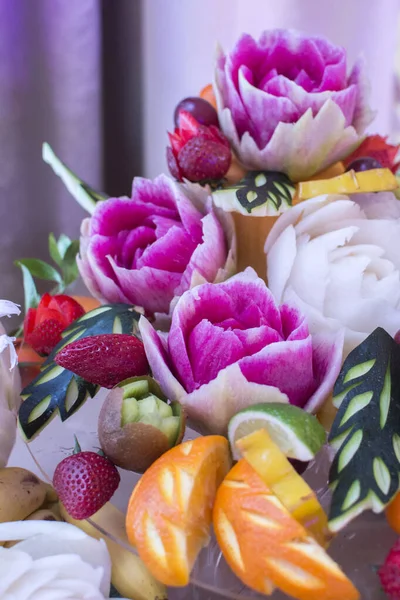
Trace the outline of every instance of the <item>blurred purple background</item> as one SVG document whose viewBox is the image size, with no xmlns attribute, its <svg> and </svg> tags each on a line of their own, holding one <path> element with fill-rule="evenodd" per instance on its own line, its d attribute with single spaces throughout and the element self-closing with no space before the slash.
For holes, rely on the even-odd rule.
<svg viewBox="0 0 400 600">
<path fill-rule="evenodd" d="M 379 116 L 371 128 L 373 132 L 398 134 L 394 107 L 394 77 L 398 24 L 399 0 L 255 0 L 0 0 L 0 248 L 1 296 L 21 303 L 23 298 L 20 272 L 13 264 L 14 259 L 31 256 L 47 259 L 47 236 L 52 231 L 58 236 L 62 231 L 76 239 L 84 212 L 70 197 L 61 183 L 41 160 L 41 142 L 48 141 L 62 160 L 93 186 L 115 195 L 129 193 L 133 176 L 141 174 L 153 177 L 165 169 L 166 130 L 172 128 L 172 113 L 177 102 L 184 96 L 197 94 L 201 88 L 212 80 L 214 52 L 217 40 L 228 50 L 242 31 L 254 34 L 271 27 L 290 27 L 328 36 L 332 41 L 346 47 L 351 63 L 363 51 L 369 65 L 372 83 L 372 105 L 379 110 Z"/>
</svg>

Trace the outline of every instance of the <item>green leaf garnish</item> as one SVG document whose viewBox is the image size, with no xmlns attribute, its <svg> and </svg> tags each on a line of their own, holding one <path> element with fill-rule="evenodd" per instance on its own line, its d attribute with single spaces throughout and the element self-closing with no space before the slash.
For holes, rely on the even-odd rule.
<svg viewBox="0 0 400 600">
<path fill-rule="evenodd" d="M 87 184 L 71 171 L 55 154 L 49 144 L 44 143 L 42 149 L 42 156 L 44 161 L 51 166 L 56 175 L 60 177 L 68 190 L 75 199 L 88 213 L 93 214 L 97 202 L 109 198 L 106 194 L 97 191 Z"/>
<path fill-rule="evenodd" d="M 19 266 L 23 265 L 27 268 L 33 277 L 37 277 L 39 279 L 51 281 L 55 282 L 59 284 L 62 283 L 62 278 L 59 272 L 53 267 L 44 261 L 40 259 L 30 258 L 20 259 L 19 258 L 18 263 Z"/>
<path fill-rule="evenodd" d="M 274 171 L 249 171 L 241 181 L 234 185 L 229 187 L 225 187 L 213 193 L 213 197 L 219 196 L 220 200 L 216 203 L 220 206 L 221 200 L 224 204 L 236 199 L 249 215 L 257 208 L 264 207 L 266 215 L 275 215 L 279 214 L 292 205 L 292 201 L 295 191 L 295 187 L 286 174 Z"/>
<path fill-rule="evenodd" d="M 138 335 L 137 322 L 140 316 L 131 306 L 124 304 L 113 304 L 101 306 L 87 313 L 71 324 L 63 333 L 63 338 L 42 365 L 40 374 L 26 387 L 22 391 L 21 395 L 23 399 L 19 412 L 19 423 L 20 429 L 27 440 L 32 440 L 49 422 L 58 412 L 63 422 L 78 410 L 89 397 L 93 397 L 99 387 L 86 381 L 53 362 L 55 355 L 64 347 L 71 342 L 84 337 L 113 333 L 116 327 L 121 333 Z"/>
<path fill-rule="evenodd" d="M 76 257 L 79 251 L 79 240 L 73 240 L 69 245 L 67 249 L 63 258 L 61 266 L 63 275 L 64 284 L 67 286 L 77 279 L 79 273 L 76 261 Z"/>
<path fill-rule="evenodd" d="M 338 409 L 329 437 L 329 442 L 337 451 L 330 470 L 329 481 L 333 490 L 329 524 L 332 531 L 336 532 L 364 510 L 371 509 L 375 512 L 381 512 L 399 491 L 400 461 L 400 347 L 386 331 L 378 327 L 374 332 L 347 357 L 335 385 L 333 403 Z"/>
<path fill-rule="evenodd" d="M 56 239 L 53 233 L 50 233 L 48 242 L 49 248 L 49 252 L 52 259 L 59 267 L 61 267 L 62 261 L 62 257 L 59 250 Z"/>
<path fill-rule="evenodd" d="M 40 300 L 40 296 L 37 291 L 32 275 L 28 268 L 20 261 L 15 261 L 15 265 L 20 267 L 23 275 L 24 293 L 24 303 L 25 315 L 30 308 L 36 308 L 38 305 Z"/>
</svg>

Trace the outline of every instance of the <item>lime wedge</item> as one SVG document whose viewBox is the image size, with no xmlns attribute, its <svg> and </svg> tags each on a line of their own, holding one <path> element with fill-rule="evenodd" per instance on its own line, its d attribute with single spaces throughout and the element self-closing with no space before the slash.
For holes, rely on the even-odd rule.
<svg viewBox="0 0 400 600">
<path fill-rule="evenodd" d="M 249 407 L 237 413 L 231 420 L 228 427 L 228 435 L 233 455 L 236 460 L 240 457 L 235 445 L 237 440 L 260 429 L 265 429 L 273 441 L 288 458 L 296 459 L 302 461 L 311 461 L 327 439 L 324 428 L 313 415 L 293 405 L 280 403 L 266 403 Z"/>
</svg>

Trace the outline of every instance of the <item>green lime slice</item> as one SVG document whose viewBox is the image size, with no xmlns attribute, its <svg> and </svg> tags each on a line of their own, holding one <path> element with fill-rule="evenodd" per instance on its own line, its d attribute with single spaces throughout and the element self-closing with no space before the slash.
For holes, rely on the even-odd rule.
<svg viewBox="0 0 400 600">
<path fill-rule="evenodd" d="M 280 403 L 266 403 L 264 404 L 254 405 L 239 412 L 231 419 L 228 428 L 228 436 L 231 446 L 233 455 L 236 460 L 240 458 L 235 446 L 237 440 L 259 429 L 265 429 L 281 450 L 289 458 L 296 459 L 302 461 L 311 461 L 326 441 L 325 430 L 315 417 L 309 413 L 293 405 Z"/>
</svg>

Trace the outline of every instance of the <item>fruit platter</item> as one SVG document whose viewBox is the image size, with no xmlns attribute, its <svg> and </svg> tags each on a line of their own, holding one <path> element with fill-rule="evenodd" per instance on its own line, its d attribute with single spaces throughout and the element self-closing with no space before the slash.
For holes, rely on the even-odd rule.
<svg viewBox="0 0 400 600">
<path fill-rule="evenodd" d="M 113 597 L 135 600 L 285 600 L 400 600 L 400 178 L 399 147 L 380 135 L 366 133 L 376 113 L 370 108 L 367 70 L 362 59 L 350 67 L 344 50 L 324 38 L 276 29 L 255 38 L 243 34 L 229 53 L 218 48 L 212 83 L 176 104 L 165 154 L 169 172 L 151 180 L 135 176 L 130 195 L 116 198 L 97 190 L 75 174 L 46 142 L 42 157 L 87 213 L 75 240 L 49 232 L 49 262 L 30 257 L 17 260 L 26 294 L 23 309 L 8 300 L 0 301 L 0 317 L 20 315 L 20 327 L 9 335 L 0 329 L 1 400 L 0 405 L 0 597 L 9 600 L 102 600 Z M 40 475 L 6 465 L 17 435 L 24 441 Z"/>
</svg>

